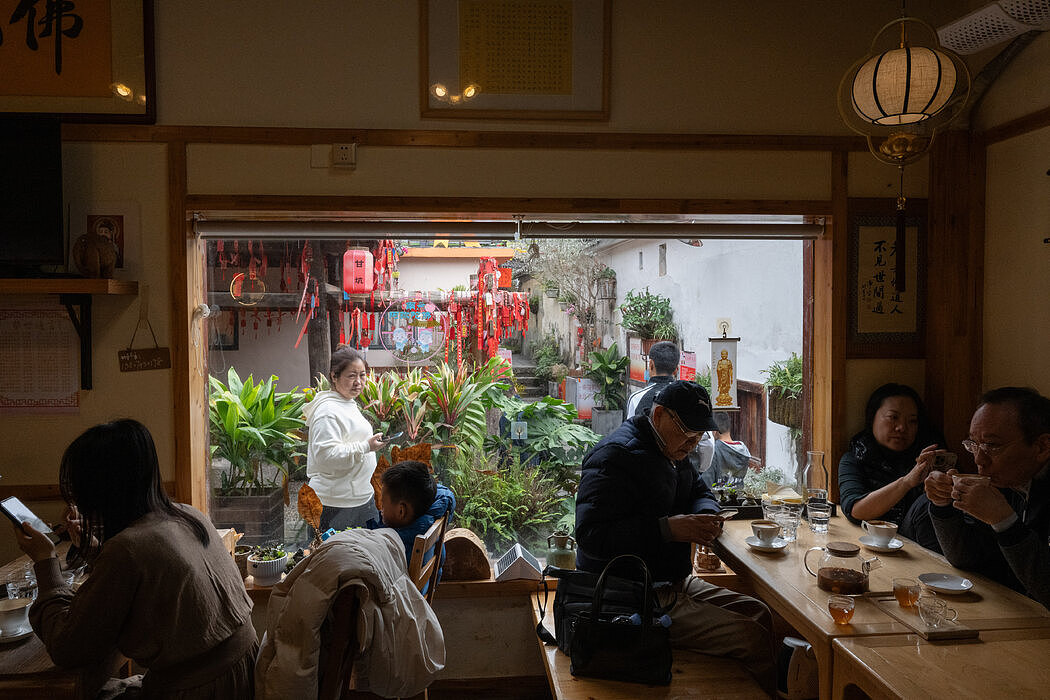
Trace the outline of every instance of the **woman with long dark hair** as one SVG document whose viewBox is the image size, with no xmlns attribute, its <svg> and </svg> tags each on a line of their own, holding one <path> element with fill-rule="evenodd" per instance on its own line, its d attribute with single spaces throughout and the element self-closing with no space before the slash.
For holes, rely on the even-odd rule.
<svg viewBox="0 0 1050 700">
<path fill-rule="evenodd" d="M 868 399 L 865 412 L 866 428 L 852 437 L 849 448 L 839 462 L 839 494 L 843 513 L 855 523 L 865 520 L 881 519 L 898 523 L 898 533 L 929 549 L 940 551 L 928 511 L 929 502 L 923 491 L 923 481 L 930 471 L 934 455 L 945 452 L 943 435 L 930 423 L 924 404 L 915 390 L 904 384 L 888 383 L 877 388 Z"/>
<path fill-rule="evenodd" d="M 119 652 L 148 670 L 141 679 L 141 697 L 189 700 L 199 698 L 251 698 L 254 694 L 253 667 L 258 644 L 250 616 L 252 605 L 235 564 L 207 517 L 190 506 L 171 502 L 163 489 L 155 446 L 147 427 L 134 420 L 123 419 L 90 428 L 67 447 L 60 468 L 60 490 L 69 507 L 65 518 L 75 545 L 79 543 L 92 569 L 76 593 L 60 578 L 60 564 L 50 539 L 27 524 L 15 529 L 18 546 L 33 559 L 40 592 L 30 611 L 30 622 L 56 664 L 65 667 L 98 667 Z"/>
</svg>

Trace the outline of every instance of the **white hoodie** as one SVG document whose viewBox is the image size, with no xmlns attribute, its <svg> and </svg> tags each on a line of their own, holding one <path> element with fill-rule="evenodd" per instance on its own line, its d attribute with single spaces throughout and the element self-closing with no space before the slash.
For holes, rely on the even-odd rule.
<svg viewBox="0 0 1050 700">
<path fill-rule="evenodd" d="M 344 508 L 362 506 L 375 496 L 370 480 L 376 468 L 376 455 L 369 449 L 368 440 L 373 433 L 372 427 L 362 415 L 355 401 L 330 390 L 320 392 L 303 408 L 309 430 L 307 461 L 307 473 L 310 485 L 324 506 Z"/>
</svg>

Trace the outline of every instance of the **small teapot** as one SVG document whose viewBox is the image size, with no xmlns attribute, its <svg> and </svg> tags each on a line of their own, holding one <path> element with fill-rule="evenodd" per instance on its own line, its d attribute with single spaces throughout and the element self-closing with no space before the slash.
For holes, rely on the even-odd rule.
<svg viewBox="0 0 1050 700">
<path fill-rule="evenodd" d="M 553 534 L 548 537 L 548 545 L 549 549 L 547 559 L 547 563 L 552 566 L 564 569 L 574 570 L 576 567 L 576 542 L 568 533 L 563 530 L 556 530 Z"/>
<path fill-rule="evenodd" d="M 818 588 L 832 593 L 844 595 L 860 595 L 868 591 L 869 572 L 882 565 L 877 556 L 866 560 L 860 555 L 860 546 L 849 542 L 828 542 L 824 547 L 811 547 L 804 557 L 804 564 L 807 571 L 817 578 Z M 823 555 L 815 571 L 809 567 L 808 558 L 813 551 L 821 551 Z"/>
</svg>

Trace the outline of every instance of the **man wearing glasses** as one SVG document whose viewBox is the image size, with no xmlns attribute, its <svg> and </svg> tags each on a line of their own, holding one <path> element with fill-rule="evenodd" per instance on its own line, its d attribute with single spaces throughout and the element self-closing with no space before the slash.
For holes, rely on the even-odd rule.
<svg viewBox="0 0 1050 700">
<path fill-rule="evenodd" d="M 687 458 L 705 431 L 718 429 L 713 420 L 710 397 L 704 388 L 690 381 L 673 381 L 660 389 L 648 413 L 631 417 L 598 444 L 584 457 L 576 509 L 577 568 L 599 574 L 611 559 L 622 554 L 634 554 L 644 560 L 654 582 L 664 582 L 657 588 L 661 605 L 669 607 L 671 645 L 741 660 L 771 695 L 775 689 L 770 612 L 761 601 L 716 586 L 692 575 L 691 543 L 709 544 L 721 534 L 722 524 L 716 499 Z"/>
<path fill-rule="evenodd" d="M 952 470 L 931 472 L 924 484 L 936 533 L 945 555 L 954 566 L 975 571 L 1024 593 L 1050 608 L 1050 447 L 1050 399 L 1029 388 L 1005 387 L 986 392 L 971 420 L 969 436 L 962 444 L 974 457 L 981 479 Z"/>
</svg>

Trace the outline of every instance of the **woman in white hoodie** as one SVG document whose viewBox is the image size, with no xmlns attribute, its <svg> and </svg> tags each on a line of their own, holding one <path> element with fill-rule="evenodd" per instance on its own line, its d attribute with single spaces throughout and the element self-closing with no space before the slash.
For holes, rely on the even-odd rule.
<svg viewBox="0 0 1050 700">
<path fill-rule="evenodd" d="M 378 518 L 371 481 L 376 465 L 375 451 L 383 446 L 382 433 L 373 433 L 372 427 L 362 415 L 355 400 L 363 388 L 367 374 L 367 365 L 362 355 L 348 346 L 341 345 L 332 353 L 330 376 L 332 390 L 320 392 L 303 408 L 309 432 L 307 467 L 310 487 L 315 491 L 323 506 L 319 528 L 323 533 L 330 528 L 341 529 L 362 526 L 370 519 Z"/>
</svg>

